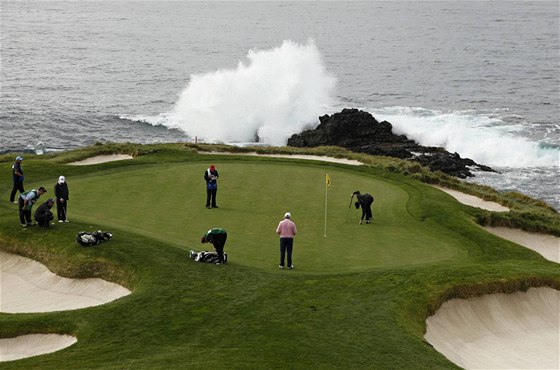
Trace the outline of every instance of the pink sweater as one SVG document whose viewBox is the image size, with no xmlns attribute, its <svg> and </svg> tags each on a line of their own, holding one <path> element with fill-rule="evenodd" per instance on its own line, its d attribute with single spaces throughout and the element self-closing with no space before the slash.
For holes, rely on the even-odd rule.
<svg viewBox="0 0 560 370">
<path fill-rule="evenodd" d="M 296 235 L 297 231 L 297 229 L 295 223 L 289 219 L 283 219 L 278 225 L 277 230 L 276 228 L 276 233 L 280 235 L 281 238 L 292 238 Z"/>
</svg>

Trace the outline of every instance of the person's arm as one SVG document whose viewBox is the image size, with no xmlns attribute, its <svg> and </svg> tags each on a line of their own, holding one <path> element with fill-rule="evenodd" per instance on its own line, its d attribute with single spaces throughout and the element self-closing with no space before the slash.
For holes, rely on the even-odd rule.
<svg viewBox="0 0 560 370">
<path fill-rule="evenodd" d="M 280 235 L 281 233 L 281 227 L 282 223 L 280 222 L 277 227 L 276 229 L 276 233 Z"/>
</svg>

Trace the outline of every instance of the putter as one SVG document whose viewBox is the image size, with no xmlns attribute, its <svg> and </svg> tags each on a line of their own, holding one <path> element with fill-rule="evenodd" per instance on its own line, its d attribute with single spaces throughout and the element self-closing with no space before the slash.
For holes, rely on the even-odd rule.
<svg viewBox="0 0 560 370">
<path fill-rule="evenodd" d="M 353 193 L 351 196 L 351 198 L 350 203 L 348 209 L 345 223 L 347 223 L 348 218 L 350 209 L 351 208 L 354 195 Z"/>
</svg>

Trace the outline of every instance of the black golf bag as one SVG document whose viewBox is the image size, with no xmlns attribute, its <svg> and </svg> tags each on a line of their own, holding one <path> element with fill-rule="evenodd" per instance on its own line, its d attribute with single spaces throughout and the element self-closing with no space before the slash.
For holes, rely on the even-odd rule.
<svg viewBox="0 0 560 370">
<path fill-rule="evenodd" d="M 192 250 L 189 253 L 190 258 L 194 260 L 195 262 L 216 263 L 219 261 L 218 254 L 215 252 L 204 251 L 196 252 Z M 224 263 L 227 262 L 227 255 L 228 254 L 224 253 Z"/>
<path fill-rule="evenodd" d="M 94 246 L 99 244 L 112 238 L 112 233 L 108 232 L 104 232 L 100 230 L 91 233 L 85 232 L 79 232 L 76 237 L 76 242 L 83 246 Z"/>
</svg>

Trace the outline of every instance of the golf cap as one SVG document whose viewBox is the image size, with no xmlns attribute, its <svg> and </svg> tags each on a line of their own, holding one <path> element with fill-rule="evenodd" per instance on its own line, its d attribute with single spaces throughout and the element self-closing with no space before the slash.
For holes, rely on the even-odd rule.
<svg viewBox="0 0 560 370">
<path fill-rule="evenodd" d="M 65 182 L 65 178 L 64 176 L 60 176 L 58 180 L 59 183 L 63 183 Z"/>
<path fill-rule="evenodd" d="M 37 190 L 40 191 L 47 192 L 47 190 L 43 187 L 41 187 Z"/>
<path fill-rule="evenodd" d="M 291 218 L 291 214 L 290 212 L 286 212 L 284 216 L 284 218 L 289 219 Z"/>
<path fill-rule="evenodd" d="M 18 161 L 25 159 L 24 158 L 20 156 L 17 156 L 15 160 Z"/>
<path fill-rule="evenodd" d="M 54 203 L 54 199 L 53 198 L 49 198 L 49 200 L 48 198 L 46 202 Z"/>
<path fill-rule="evenodd" d="M 213 165 L 210 165 L 210 169 L 213 170 L 215 169 L 215 165 L 211 164 Z"/>
</svg>

